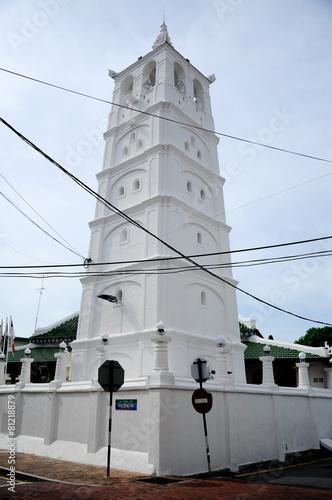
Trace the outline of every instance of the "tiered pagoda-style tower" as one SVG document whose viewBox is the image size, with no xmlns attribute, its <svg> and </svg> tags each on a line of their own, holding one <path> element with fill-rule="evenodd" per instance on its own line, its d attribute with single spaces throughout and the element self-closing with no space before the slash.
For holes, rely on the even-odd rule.
<svg viewBox="0 0 332 500">
<path fill-rule="evenodd" d="M 220 177 L 217 152 L 218 137 L 213 133 L 214 127 L 208 86 L 215 80 L 214 75 L 206 77 L 173 48 L 164 22 L 150 52 L 119 73 L 109 72 L 115 83 L 112 106 L 105 135 L 106 144 L 102 171 L 97 176 L 100 195 L 158 238 L 204 266 L 225 264 L 231 260 L 228 254 L 202 257 L 196 255 L 229 251 L 229 227 L 226 223 L 223 195 L 224 178 Z M 192 265 L 163 243 L 97 201 L 95 217 L 91 223 L 90 264 L 88 270 L 101 273 L 97 276 L 87 276 L 82 279 L 82 296 L 77 340 L 73 344 L 71 381 L 96 379 L 100 358 L 101 336 L 106 333 L 109 337 L 106 358 L 119 360 L 125 370 L 126 380 L 144 385 L 153 368 L 153 346 L 150 340 L 160 319 L 164 323 L 167 334 L 172 340 L 169 344 L 169 370 L 175 384 L 190 377 L 190 365 L 197 356 L 204 356 L 213 368 L 216 337 L 222 333 L 226 338 L 228 350 L 228 367 L 234 382 L 245 383 L 243 349 L 240 339 L 235 289 L 225 282 L 235 284 L 230 268 L 213 268 L 214 272 L 221 280 Z M 119 302 L 112 304 L 97 297 L 102 294 L 115 296 Z M 178 259 L 159 260 L 170 257 Z"/>
</svg>

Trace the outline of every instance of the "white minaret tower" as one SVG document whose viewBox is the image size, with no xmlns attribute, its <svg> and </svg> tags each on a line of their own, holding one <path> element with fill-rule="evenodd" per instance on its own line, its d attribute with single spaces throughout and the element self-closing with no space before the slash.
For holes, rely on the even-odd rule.
<svg viewBox="0 0 332 500">
<path fill-rule="evenodd" d="M 202 265 L 222 265 L 230 262 L 229 254 L 200 257 L 196 255 L 229 251 L 229 228 L 226 224 L 223 195 L 224 178 L 220 177 L 217 153 L 218 137 L 213 133 L 214 127 L 208 86 L 215 80 L 214 74 L 207 78 L 173 48 L 164 22 L 150 52 L 119 73 L 109 72 L 115 83 L 112 107 L 104 136 L 106 141 L 103 168 L 97 176 L 100 195 L 135 221 L 165 242 Z M 156 333 L 156 324 L 161 320 L 165 325 L 166 335 L 172 339 L 168 344 L 169 370 L 176 386 L 190 376 L 190 367 L 195 357 L 204 356 L 214 366 L 216 338 L 221 334 L 226 337 L 229 369 L 235 382 L 245 382 L 243 354 L 244 348 L 240 341 L 235 289 L 225 282 L 236 284 L 228 267 L 213 268 L 214 277 L 186 261 L 170 248 L 97 201 L 95 217 L 91 223 L 90 258 L 89 272 L 100 273 L 82 279 L 82 295 L 78 335 L 73 347 L 71 374 L 72 382 L 97 378 L 101 335 L 109 335 L 108 358 L 118 360 L 125 370 L 126 379 L 144 385 L 153 369 L 154 346 L 151 337 Z M 117 297 L 118 303 L 111 303 L 97 297 L 102 294 Z M 160 260 L 169 257 L 180 257 L 172 260 Z"/>
</svg>

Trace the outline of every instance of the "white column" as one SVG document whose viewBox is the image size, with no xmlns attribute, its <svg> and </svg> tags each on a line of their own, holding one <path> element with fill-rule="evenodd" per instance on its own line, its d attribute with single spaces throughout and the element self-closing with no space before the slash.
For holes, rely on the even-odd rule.
<svg viewBox="0 0 332 500">
<path fill-rule="evenodd" d="M 303 362 L 298 362 L 300 363 L 296 363 L 296 365 L 298 369 L 298 387 L 301 388 L 305 388 L 310 387 L 309 376 L 308 371 L 309 363 Z"/>
<path fill-rule="evenodd" d="M 165 386 L 174 385 L 174 375 L 169 371 L 168 358 L 168 344 L 171 340 L 171 337 L 159 333 L 151 337 L 151 342 L 155 343 L 154 344 L 154 354 L 153 373 L 147 376 L 147 381 L 149 385 L 158 386 Z"/>
<path fill-rule="evenodd" d="M 6 364 L 4 360 L 1 360 L 0 363 L 0 385 L 4 385 L 6 380 Z"/>
<path fill-rule="evenodd" d="M 217 380 L 221 382 L 224 382 L 229 381 L 229 377 L 227 371 L 227 354 L 229 351 L 224 347 L 218 347 L 215 360 L 216 363 L 215 368 L 215 380 Z"/>
<path fill-rule="evenodd" d="M 97 349 L 99 352 L 99 367 L 107 360 L 108 356 L 108 344 L 105 344 L 98 346 Z"/>
<path fill-rule="evenodd" d="M 31 365 L 34 360 L 33 358 L 26 357 L 21 359 L 20 360 L 22 364 L 21 372 L 19 380 L 19 383 L 30 383 L 31 379 Z"/>
<path fill-rule="evenodd" d="M 68 352 L 64 351 L 66 352 L 58 352 L 53 355 L 56 359 L 56 365 L 54 381 L 59 382 L 65 382 L 66 380 L 66 375 L 67 359 L 69 355 Z"/>
<path fill-rule="evenodd" d="M 271 386 L 276 386 L 274 379 L 273 366 L 274 357 L 267 355 L 258 358 L 262 363 L 262 385 Z"/>
<path fill-rule="evenodd" d="M 153 372 L 169 372 L 168 359 L 168 347 L 167 343 L 171 341 L 171 337 L 164 335 L 156 335 L 151 338 L 151 340 L 154 344 L 154 359 Z"/>
<path fill-rule="evenodd" d="M 332 368 L 324 368 L 324 372 L 326 373 L 326 388 L 328 389 L 332 389 Z"/>
</svg>

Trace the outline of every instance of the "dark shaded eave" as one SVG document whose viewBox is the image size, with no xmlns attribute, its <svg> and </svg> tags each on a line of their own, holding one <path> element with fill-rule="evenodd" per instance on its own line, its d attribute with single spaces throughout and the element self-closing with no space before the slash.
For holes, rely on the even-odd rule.
<svg viewBox="0 0 332 500">
<path fill-rule="evenodd" d="M 76 339 L 78 324 L 79 316 L 78 314 L 73 317 L 67 320 L 47 331 L 38 335 L 34 335 L 29 338 L 30 342 L 34 344 L 45 343 L 59 343 L 63 341 L 68 343 Z"/>
</svg>

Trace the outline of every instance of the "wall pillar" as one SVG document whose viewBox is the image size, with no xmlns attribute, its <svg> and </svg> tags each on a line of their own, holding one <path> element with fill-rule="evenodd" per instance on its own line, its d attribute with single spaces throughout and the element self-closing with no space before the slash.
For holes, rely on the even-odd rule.
<svg viewBox="0 0 332 500">
<path fill-rule="evenodd" d="M 228 373 L 227 366 L 227 355 L 229 354 L 229 350 L 227 348 L 223 347 L 218 347 L 215 360 L 215 372 L 214 379 L 224 386 L 226 382 L 230 383 L 231 381 Z"/>
<path fill-rule="evenodd" d="M 20 360 L 22 364 L 21 372 L 19 382 L 19 384 L 23 384 L 30 383 L 31 379 L 31 365 L 34 360 L 33 358 L 26 357 L 21 359 Z"/>
<path fill-rule="evenodd" d="M 167 336 L 163 333 L 159 333 L 151 337 L 151 341 L 154 343 L 154 354 L 153 373 L 147 376 L 147 381 L 150 386 L 165 386 L 174 385 L 174 375 L 169 371 L 168 356 L 168 344 L 171 340 L 171 337 Z"/>
<path fill-rule="evenodd" d="M 326 388 L 328 389 L 332 389 L 332 368 L 324 368 L 324 371 L 326 375 Z"/>
<path fill-rule="evenodd" d="M 4 385 L 6 382 L 6 365 L 5 360 L 1 360 L 0 363 L 0 385 Z"/>
<path fill-rule="evenodd" d="M 301 388 L 305 388 L 310 387 L 310 384 L 308 371 L 309 363 L 303 362 L 298 362 L 300 363 L 296 363 L 296 365 L 298 369 L 298 387 Z"/>
<path fill-rule="evenodd" d="M 108 356 L 108 347 L 107 349 L 108 344 L 103 344 L 99 346 L 98 345 L 97 349 L 99 353 L 99 367 L 107 360 Z"/>
<path fill-rule="evenodd" d="M 57 359 L 56 364 L 55 375 L 54 380 L 58 382 L 65 382 L 66 380 L 66 370 L 67 364 L 68 352 L 58 352 L 53 355 Z"/>
<path fill-rule="evenodd" d="M 275 358 L 271 356 L 267 355 L 258 358 L 262 363 L 262 385 L 271 386 L 276 386 L 274 378 L 273 367 L 273 362 Z"/>
</svg>

